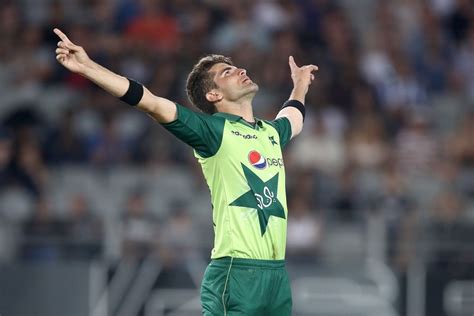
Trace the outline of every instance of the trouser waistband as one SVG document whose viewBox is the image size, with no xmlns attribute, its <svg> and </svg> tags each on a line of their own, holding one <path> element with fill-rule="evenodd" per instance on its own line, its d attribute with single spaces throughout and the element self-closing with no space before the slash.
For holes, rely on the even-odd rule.
<svg viewBox="0 0 474 316">
<path fill-rule="evenodd" d="M 241 258 L 223 257 L 211 260 L 211 265 L 222 267 L 228 267 L 232 263 L 232 267 L 246 267 L 259 268 L 274 269 L 285 268 L 285 260 L 269 260 L 251 259 Z"/>
</svg>

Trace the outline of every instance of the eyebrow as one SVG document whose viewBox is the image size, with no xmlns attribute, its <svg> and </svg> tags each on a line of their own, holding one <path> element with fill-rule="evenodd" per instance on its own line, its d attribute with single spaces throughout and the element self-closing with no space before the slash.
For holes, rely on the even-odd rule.
<svg viewBox="0 0 474 316">
<path fill-rule="evenodd" d="M 223 74 L 226 70 L 228 70 L 232 69 L 232 66 L 228 66 L 226 67 L 219 72 L 219 75 Z"/>
</svg>

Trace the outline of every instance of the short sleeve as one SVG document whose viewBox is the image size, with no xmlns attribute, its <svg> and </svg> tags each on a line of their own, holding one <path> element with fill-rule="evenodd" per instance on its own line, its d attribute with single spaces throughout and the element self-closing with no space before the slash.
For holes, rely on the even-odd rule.
<svg viewBox="0 0 474 316">
<path fill-rule="evenodd" d="M 284 117 L 280 117 L 280 118 L 267 122 L 269 123 L 276 129 L 279 135 L 280 141 L 280 147 L 283 149 L 289 141 L 291 138 L 292 132 L 291 128 L 291 124 L 288 118 Z"/>
<path fill-rule="evenodd" d="M 178 138 L 193 148 L 201 156 L 205 158 L 211 157 L 218 151 L 222 141 L 225 119 L 207 114 L 194 112 L 189 109 L 178 104 L 176 104 L 177 108 L 177 119 L 168 123 L 163 123 L 162 126 Z"/>
</svg>

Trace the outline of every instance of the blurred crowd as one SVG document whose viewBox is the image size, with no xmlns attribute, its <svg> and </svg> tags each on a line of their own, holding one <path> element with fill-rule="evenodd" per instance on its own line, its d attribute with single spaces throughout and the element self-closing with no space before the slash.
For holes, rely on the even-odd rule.
<svg viewBox="0 0 474 316">
<path fill-rule="evenodd" d="M 101 204 L 77 188 L 78 193 L 59 204 L 52 182 L 58 180 L 58 171 L 71 166 L 100 174 L 129 168 L 141 170 L 184 170 L 194 194 L 207 194 L 199 168 L 189 149 L 145 115 L 127 107 L 83 78 L 64 69 L 55 61 L 56 38 L 52 27 L 60 27 L 73 42 L 84 47 L 92 59 L 120 74 L 135 78 L 156 94 L 190 107 L 184 91 L 186 75 L 200 56 L 210 53 L 228 54 L 261 87 L 253 105 L 257 117 L 271 120 L 289 95 L 292 87 L 287 57 L 292 54 L 298 64 L 316 63 L 319 70 L 307 96 L 307 116 L 302 134 L 287 146 L 285 153 L 289 207 L 288 260 L 319 262 L 330 223 L 364 225 L 368 218 L 379 218 L 386 226 L 386 259 L 396 269 L 402 269 L 414 254 L 414 241 L 425 240 L 444 247 L 426 250 L 430 260 L 445 267 L 446 261 L 464 260 L 472 263 L 474 259 L 469 243 L 473 241 L 474 201 L 474 9 L 471 0 L 394 0 L 390 1 L 274 0 L 173 0 L 23 0 L 0 2 L 0 234 L 3 260 L 20 259 L 102 258 L 108 254 L 107 245 L 119 243 L 117 255 L 137 257 L 154 252 L 166 261 L 200 246 L 198 240 L 206 240 L 204 254 L 209 252 L 212 227 L 200 232 L 199 224 L 210 220 L 210 207 L 195 212 L 193 200 L 170 199 L 170 203 L 158 206 L 148 203 L 147 196 L 155 194 L 138 185 L 123 193 L 122 202 L 114 212 L 114 233 L 109 233 L 109 213 L 100 209 Z M 172 176 L 164 178 L 156 177 L 156 182 L 168 181 Z M 102 200 L 112 199 L 104 194 Z"/>
</svg>

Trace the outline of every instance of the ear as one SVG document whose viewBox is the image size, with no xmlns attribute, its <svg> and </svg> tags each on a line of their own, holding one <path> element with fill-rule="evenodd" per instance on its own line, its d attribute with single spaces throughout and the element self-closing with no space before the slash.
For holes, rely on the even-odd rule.
<svg viewBox="0 0 474 316">
<path fill-rule="evenodd" d="M 223 98 L 222 94 L 214 89 L 206 93 L 206 98 L 209 102 L 213 103 L 221 101 Z"/>
</svg>

